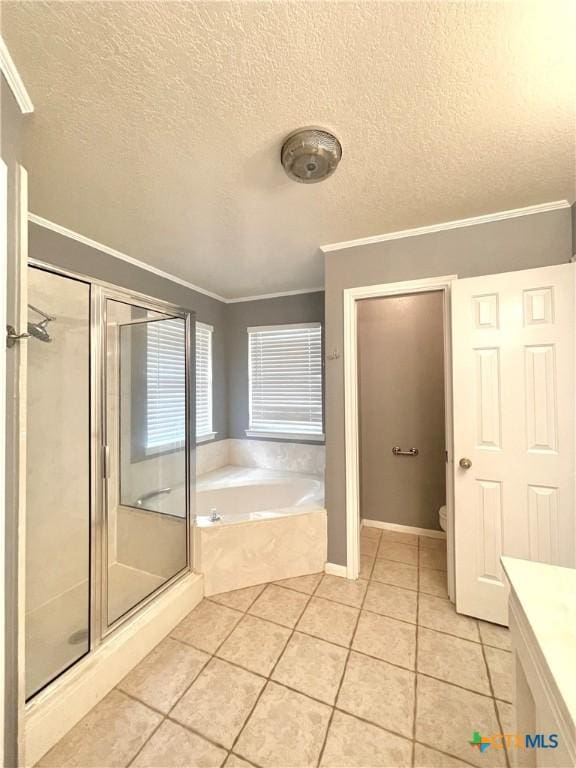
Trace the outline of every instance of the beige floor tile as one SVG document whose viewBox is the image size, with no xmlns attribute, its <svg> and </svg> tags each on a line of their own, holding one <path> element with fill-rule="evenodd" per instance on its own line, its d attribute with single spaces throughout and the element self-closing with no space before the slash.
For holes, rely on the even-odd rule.
<svg viewBox="0 0 576 768">
<path fill-rule="evenodd" d="M 371 577 L 372 570 L 375 560 L 374 556 L 360 555 L 360 565 L 359 578 L 367 580 Z"/>
<path fill-rule="evenodd" d="M 497 700 L 496 705 L 502 728 L 502 732 L 505 733 L 512 734 L 517 732 L 515 708 L 513 704 L 499 700 Z"/>
<path fill-rule="evenodd" d="M 334 703 L 340 682 L 343 674 L 348 652 L 345 648 L 331 644 L 317 638 L 295 632 L 289 642 L 281 658 L 272 675 L 272 679 L 313 697 L 330 704 Z"/>
<path fill-rule="evenodd" d="M 447 543 L 446 538 L 433 537 L 427 536 L 419 536 L 419 544 L 421 548 L 433 549 L 439 551 L 446 551 Z"/>
<path fill-rule="evenodd" d="M 364 609 L 405 621 L 416 623 L 417 601 L 417 593 L 411 590 L 407 590 L 380 582 L 372 581 L 368 587 L 364 604 Z"/>
<path fill-rule="evenodd" d="M 212 601 L 243 612 L 247 611 L 264 589 L 266 584 L 254 586 L 210 596 Z"/>
<path fill-rule="evenodd" d="M 247 614 L 217 652 L 219 657 L 262 675 L 268 676 L 287 643 L 291 633 L 290 629 L 278 625 Z"/>
<path fill-rule="evenodd" d="M 465 763 L 453 757 L 451 757 L 428 747 L 415 743 L 415 757 L 414 768 L 468 768 L 469 763 Z"/>
<path fill-rule="evenodd" d="M 377 552 L 377 558 L 385 558 L 393 561 L 405 563 L 416 566 L 418 563 L 418 548 L 411 545 L 390 541 L 387 539 L 382 539 Z"/>
<path fill-rule="evenodd" d="M 308 595 L 289 589 L 270 584 L 250 608 L 249 613 L 289 627 L 294 627 L 301 615 L 309 599 Z"/>
<path fill-rule="evenodd" d="M 510 651 L 511 649 L 511 641 L 509 628 L 479 620 L 478 623 L 482 642 L 487 645 Z"/>
<path fill-rule="evenodd" d="M 320 765 L 324 768 L 407 768 L 411 765 L 412 742 L 336 710 L 331 724 L 325 748 Z"/>
<path fill-rule="evenodd" d="M 114 690 L 100 702 L 49 751 L 36 765 L 54 768 L 111 768 L 128 764 L 162 720 L 162 716 L 119 691 Z"/>
<path fill-rule="evenodd" d="M 445 571 L 447 570 L 447 560 L 445 548 L 441 549 L 433 549 L 424 547 L 420 547 L 419 552 L 419 565 L 422 567 Z"/>
<path fill-rule="evenodd" d="M 375 556 L 378 548 L 378 539 L 374 538 L 369 538 L 361 537 L 360 542 L 360 555 Z"/>
<path fill-rule="evenodd" d="M 166 720 L 154 734 L 131 765 L 137 768 L 188 768 L 192 766 L 200 768 L 219 768 L 223 763 L 227 755 L 226 751 L 211 744 L 207 741 L 173 722 Z"/>
<path fill-rule="evenodd" d="M 360 533 L 361 537 L 364 538 L 380 539 L 381 533 L 382 533 L 381 529 L 376 528 L 371 526 L 361 526 Z"/>
<path fill-rule="evenodd" d="M 428 744 L 433 744 L 439 749 L 461 759 L 482 767 L 486 765 L 486 755 L 471 747 L 469 743 L 474 731 L 487 734 L 499 733 L 499 727 L 496 717 L 494 703 L 492 699 L 431 678 L 418 676 L 417 693 L 416 740 Z M 491 750 L 490 761 L 490 768 L 497 768 L 505 765 L 505 756 L 503 751 Z"/>
<path fill-rule="evenodd" d="M 352 580 L 332 575 L 325 575 L 316 591 L 316 596 L 342 603 L 355 607 L 361 606 L 368 583 L 367 581 L 362 579 Z"/>
<path fill-rule="evenodd" d="M 225 747 L 230 748 L 243 725 L 265 683 L 265 679 L 215 658 L 214 658 L 196 680 L 189 690 L 172 711 L 171 717 L 184 725 L 189 727 L 211 740 Z"/>
<path fill-rule="evenodd" d="M 447 575 L 445 571 L 435 570 L 421 567 L 419 570 L 419 590 L 425 593 L 444 598 L 448 598 L 447 583 Z"/>
<path fill-rule="evenodd" d="M 382 534 L 382 540 L 386 539 L 388 541 L 418 547 L 418 535 L 396 531 L 383 529 Z"/>
<path fill-rule="evenodd" d="M 241 613 L 209 601 L 204 600 L 178 625 L 171 631 L 171 636 L 188 643 L 202 650 L 213 653 L 227 636 L 242 617 Z"/>
<path fill-rule="evenodd" d="M 377 614 L 361 611 L 360 618 L 352 646 L 354 650 L 374 656 L 391 663 L 411 669 L 415 669 L 416 629 L 415 625 Z"/>
<path fill-rule="evenodd" d="M 342 686 L 337 701 L 337 707 L 393 731 L 410 738 L 412 734 L 414 707 L 414 673 L 366 656 L 352 652 L 348 662 Z"/>
<path fill-rule="evenodd" d="M 428 628 L 449 633 L 470 640 L 479 641 L 479 637 L 476 620 L 456 613 L 453 605 L 449 600 L 421 593 L 419 600 L 418 624 Z"/>
<path fill-rule="evenodd" d="M 119 683 L 118 688 L 156 709 L 168 714 L 172 706 L 194 680 L 211 657 L 205 653 L 171 638 L 166 638 L 139 664 Z"/>
<path fill-rule="evenodd" d="M 513 698 L 513 653 L 486 646 L 484 648 L 495 697 L 508 702 L 512 702 Z"/>
<path fill-rule="evenodd" d="M 286 587 L 307 594 L 312 594 L 322 579 L 323 573 L 316 573 L 287 579 L 275 582 L 278 585 Z"/>
<path fill-rule="evenodd" d="M 306 768 L 316 766 L 324 740 L 331 712 L 330 707 L 274 683 L 268 684 L 235 746 L 235 752 L 264 768 Z"/>
<path fill-rule="evenodd" d="M 340 645 L 349 646 L 359 613 L 359 609 L 319 598 L 313 596 L 297 625 L 298 630 Z"/>
<path fill-rule="evenodd" d="M 228 758 L 225 764 L 225 768 L 253 768 L 252 764 L 240 757 L 234 754 L 230 753 Z"/>
<path fill-rule="evenodd" d="M 412 565 L 392 561 L 385 559 L 377 559 L 372 574 L 372 579 L 400 587 L 417 590 L 418 584 L 418 568 Z"/>
<path fill-rule="evenodd" d="M 417 665 L 418 671 L 477 692 L 491 695 L 489 683 L 481 645 L 464 639 L 441 633 L 421 627 L 418 636 L 418 644 Z"/>
</svg>

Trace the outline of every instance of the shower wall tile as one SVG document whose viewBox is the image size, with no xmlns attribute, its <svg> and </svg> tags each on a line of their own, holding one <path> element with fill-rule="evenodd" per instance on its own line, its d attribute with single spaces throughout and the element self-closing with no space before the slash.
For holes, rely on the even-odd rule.
<svg viewBox="0 0 576 768">
<path fill-rule="evenodd" d="M 323 475 L 325 464 L 325 446 L 282 442 L 277 442 L 254 440 L 229 439 L 229 463 L 233 465 L 255 467 L 266 469 L 296 472 L 311 474 Z"/>
<path fill-rule="evenodd" d="M 84 623 L 88 613 L 85 585 L 89 575 L 90 474 L 89 372 L 89 289 L 86 284 L 30 267 L 28 271 L 30 303 L 57 318 L 49 326 L 52 343 L 44 343 L 34 338 L 28 341 L 27 417 L 26 516 L 26 612 L 39 611 L 46 605 L 49 612 L 61 609 L 60 597 L 79 587 L 84 596 Z M 37 321 L 39 316 L 30 310 L 29 320 Z"/>
</svg>

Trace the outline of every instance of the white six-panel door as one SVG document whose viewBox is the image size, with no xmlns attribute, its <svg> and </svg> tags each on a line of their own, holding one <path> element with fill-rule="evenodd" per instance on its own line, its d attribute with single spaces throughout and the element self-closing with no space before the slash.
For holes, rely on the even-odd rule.
<svg viewBox="0 0 576 768">
<path fill-rule="evenodd" d="M 502 624 L 508 624 L 507 589 L 499 558 L 503 555 L 574 567 L 574 340 L 574 263 L 454 281 L 452 285 L 453 379 L 454 414 L 456 607 L 459 612 Z M 461 458 L 472 463 L 468 469 L 460 467 Z"/>
</svg>

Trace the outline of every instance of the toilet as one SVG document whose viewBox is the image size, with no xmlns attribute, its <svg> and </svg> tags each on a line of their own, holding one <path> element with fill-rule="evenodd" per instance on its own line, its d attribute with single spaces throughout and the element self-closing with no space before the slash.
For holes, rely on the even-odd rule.
<svg viewBox="0 0 576 768">
<path fill-rule="evenodd" d="M 439 517 L 439 523 L 442 530 L 445 531 L 447 530 L 446 525 L 447 513 L 447 509 L 446 505 L 445 505 L 440 508 L 438 513 Z"/>
</svg>

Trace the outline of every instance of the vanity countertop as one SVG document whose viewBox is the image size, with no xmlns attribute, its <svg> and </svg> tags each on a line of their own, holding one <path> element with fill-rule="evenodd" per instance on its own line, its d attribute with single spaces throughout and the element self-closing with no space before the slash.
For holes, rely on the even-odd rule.
<svg viewBox="0 0 576 768">
<path fill-rule="evenodd" d="M 531 630 L 572 722 L 576 723 L 576 569 L 567 568 L 502 556 L 502 562 L 513 592 Z"/>
</svg>

